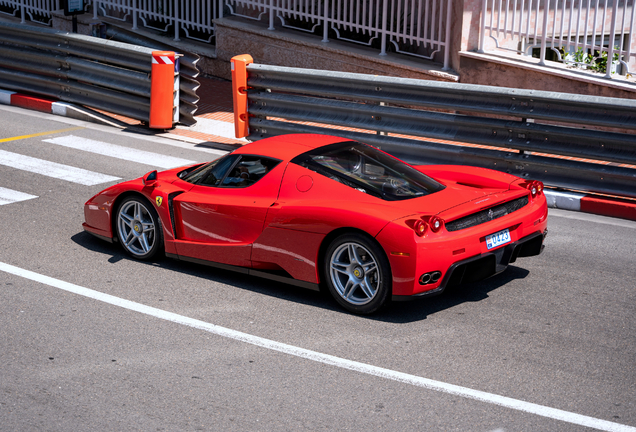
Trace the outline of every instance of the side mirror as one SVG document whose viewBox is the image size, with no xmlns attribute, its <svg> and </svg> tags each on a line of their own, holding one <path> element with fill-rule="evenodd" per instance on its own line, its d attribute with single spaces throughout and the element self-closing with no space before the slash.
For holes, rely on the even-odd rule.
<svg viewBox="0 0 636 432">
<path fill-rule="evenodd" d="M 157 171 L 155 170 L 151 172 L 150 172 L 143 176 L 142 181 L 144 185 L 144 186 L 148 186 L 150 187 L 154 186 L 157 180 Z"/>
</svg>

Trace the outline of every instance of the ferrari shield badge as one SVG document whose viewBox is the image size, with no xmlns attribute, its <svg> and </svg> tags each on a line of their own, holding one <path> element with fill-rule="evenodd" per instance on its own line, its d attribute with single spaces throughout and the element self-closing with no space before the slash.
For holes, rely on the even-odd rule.
<svg viewBox="0 0 636 432">
<path fill-rule="evenodd" d="M 162 198 L 161 196 L 157 196 L 156 199 L 156 203 L 159 208 L 162 204 L 163 199 Z"/>
</svg>

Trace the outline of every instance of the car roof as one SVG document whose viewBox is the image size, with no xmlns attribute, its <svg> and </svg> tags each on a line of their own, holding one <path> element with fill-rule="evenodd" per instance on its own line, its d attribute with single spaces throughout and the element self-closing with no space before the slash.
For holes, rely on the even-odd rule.
<svg viewBox="0 0 636 432">
<path fill-rule="evenodd" d="M 311 150 L 325 145 L 348 141 L 348 139 L 336 136 L 313 134 L 289 134 L 264 139 L 245 145 L 234 151 L 235 154 L 250 154 L 266 156 L 282 160 L 290 160 L 296 156 Z"/>
</svg>

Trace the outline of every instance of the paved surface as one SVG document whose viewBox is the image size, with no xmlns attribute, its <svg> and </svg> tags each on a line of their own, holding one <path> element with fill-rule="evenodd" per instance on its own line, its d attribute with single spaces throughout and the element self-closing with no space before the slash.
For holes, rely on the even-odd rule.
<svg viewBox="0 0 636 432">
<path fill-rule="evenodd" d="M 331 299 L 315 292 L 201 266 L 162 259 L 147 263 L 131 260 L 117 247 L 82 232 L 83 202 L 118 179 L 135 178 L 157 167 L 152 164 L 172 157 L 203 162 L 220 154 L 211 146 L 168 139 L 8 106 L 0 106 L 0 160 L 15 161 L 0 166 L 0 240 L 0 431 L 179 430 L 244 431 L 317 430 L 568 431 L 599 430 L 636 432 L 636 271 L 632 262 L 636 252 L 636 222 L 551 209 L 546 250 L 540 257 L 520 259 L 503 274 L 426 301 L 398 304 L 376 317 L 358 317 L 342 312 Z M 105 148 L 120 150 L 112 155 L 101 154 Z M 77 180 L 77 169 L 89 171 Z M 97 184 L 82 184 L 90 176 Z"/>
</svg>

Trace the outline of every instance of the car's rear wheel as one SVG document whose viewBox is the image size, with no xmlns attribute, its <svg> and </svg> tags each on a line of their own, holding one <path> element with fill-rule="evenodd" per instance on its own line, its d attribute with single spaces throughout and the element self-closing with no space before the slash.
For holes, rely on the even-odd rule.
<svg viewBox="0 0 636 432">
<path fill-rule="evenodd" d="M 369 314 L 375 312 L 385 306 L 389 302 L 392 285 L 390 267 L 386 256 L 381 248 L 375 241 L 360 234 L 345 234 L 335 239 L 328 247 L 325 255 L 324 274 L 329 291 L 337 302 L 351 312 L 362 314 Z"/>
<path fill-rule="evenodd" d="M 147 200 L 141 197 L 132 196 L 125 199 L 118 207 L 116 224 L 119 240 L 126 252 L 135 258 L 143 260 L 152 258 L 160 251 L 163 245 L 161 229 L 161 224 L 157 213 Z"/>
</svg>

